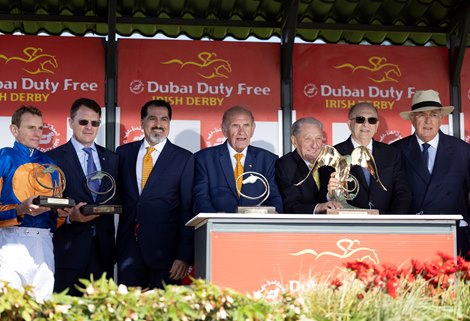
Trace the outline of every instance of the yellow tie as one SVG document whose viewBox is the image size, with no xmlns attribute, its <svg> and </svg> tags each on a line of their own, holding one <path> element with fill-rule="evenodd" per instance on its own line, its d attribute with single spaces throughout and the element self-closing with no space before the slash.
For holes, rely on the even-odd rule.
<svg viewBox="0 0 470 321">
<path fill-rule="evenodd" d="M 153 166 L 153 159 L 151 154 L 156 149 L 153 147 L 147 147 L 147 151 L 143 159 L 142 176 L 142 191 L 147 181 Z"/>
<path fill-rule="evenodd" d="M 244 171 L 243 167 L 241 163 L 241 160 L 244 155 L 242 153 L 238 153 L 233 156 L 236 158 L 236 164 L 234 172 L 234 177 L 239 191 L 241 191 L 242 185 L 242 180 L 244 179 L 240 178 L 237 182 L 237 178 L 241 175 L 242 175 Z"/>
<path fill-rule="evenodd" d="M 314 169 L 316 170 L 313 170 L 312 175 L 318 190 L 320 190 L 320 179 L 318 169 Z M 309 166 L 310 170 L 313 166 L 311 163 Z"/>
</svg>

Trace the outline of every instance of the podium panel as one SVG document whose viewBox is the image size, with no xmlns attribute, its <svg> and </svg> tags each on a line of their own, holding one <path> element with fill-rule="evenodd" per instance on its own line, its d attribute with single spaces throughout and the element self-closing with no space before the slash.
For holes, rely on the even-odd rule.
<svg viewBox="0 0 470 321">
<path fill-rule="evenodd" d="M 333 277 L 344 269 L 343 263 L 359 260 L 371 263 L 392 263 L 398 266 L 408 265 L 412 258 L 423 261 L 436 259 L 437 251 L 456 256 L 456 220 L 463 218 L 458 215 L 336 215 L 332 216 L 320 215 L 257 214 L 200 214 L 187 223 L 195 227 L 196 247 L 195 275 L 220 286 L 229 287 L 242 292 L 261 292 L 267 294 L 283 290 L 297 291 L 310 284 L 328 276 Z"/>
</svg>

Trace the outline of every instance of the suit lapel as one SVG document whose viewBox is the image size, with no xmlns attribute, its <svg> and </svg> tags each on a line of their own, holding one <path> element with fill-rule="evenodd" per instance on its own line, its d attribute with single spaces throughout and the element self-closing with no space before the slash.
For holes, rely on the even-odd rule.
<svg viewBox="0 0 470 321">
<path fill-rule="evenodd" d="M 132 184 L 132 187 L 134 195 L 139 195 L 139 190 L 138 186 L 136 173 L 137 159 L 140 148 L 143 143 L 143 139 L 138 143 L 131 143 L 133 144 L 128 147 L 130 147 L 129 156 L 129 166 L 128 170 L 130 176 L 128 184 Z"/>
<path fill-rule="evenodd" d="M 159 182 L 159 177 L 162 172 L 168 169 L 171 165 L 171 156 L 173 152 L 174 148 L 172 143 L 167 139 L 164 148 L 158 156 L 157 160 L 150 173 L 147 183 L 142 191 L 141 196 L 149 192 L 146 191 L 152 190 L 146 187 L 153 185 L 151 182 L 158 182 L 159 185 L 163 182 Z"/>
<path fill-rule="evenodd" d="M 294 184 L 295 184 L 303 180 L 309 172 L 309 169 L 305 162 L 300 156 L 297 151 L 294 150 L 293 154 L 292 154 L 294 159 L 296 163 L 296 166 L 294 176 Z M 305 180 L 300 186 L 302 186 L 299 188 L 304 188 L 307 190 L 318 190 L 317 186 L 313 178 L 313 175 L 309 175 L 311 176 Z"/>
<path fill-rule="evenodd" d="M 225 177 L 227 183 L 230 188 L 230 189 L 234 195 L 238 198 L 238 194 L 236 190 L 234 175 L 234 173 L 227 145 L 227 140 L 224 144 L 220 145 L 219 154 L 219 160 L 222 171 Z M 246 165 L 246 160 L 245 162 L 245 167 Z"/>
<path fill-rule="evenodd" d="M 431 177 L 428 171 L 424 165 L 422 159 L 421 149 L 418 144 L 416 137 L 413 135 L 410 139 L 406 147 L 406 152 L 405 150 L 404 154 L 407 159 L 407 162 L 410 166 L 425 183 L 428 184 Z"/>
</svg>

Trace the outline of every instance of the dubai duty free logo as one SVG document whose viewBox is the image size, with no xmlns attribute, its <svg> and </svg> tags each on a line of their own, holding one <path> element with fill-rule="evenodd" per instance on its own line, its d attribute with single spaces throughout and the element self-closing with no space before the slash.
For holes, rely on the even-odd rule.
<svg viewBox="0 0 470 321">
<path fill-rule="evenodd" d="M 208 52 L 204 51 L 199 53 L 193 60 L 189 60 L 185 61 L 177 58 L 166 61 L 160 63 L 166 65 L 174 64 L 179 65 L 179 70 L 186 69 L 192 67 L 195 71 L 196 74 L 206 79 L 221 78 L 229 78 L 229 74 L 233 71 L 229 60 L 221 58 L 218 58 L 216 53 L 212 52 Z"/>
<path fill-rule="evenodd" d="M 55 56 L 48 53 L 45 53 L 43 49 L 39 47 L 27 47 L 23 49 L 21 54 L 16 55 L 8 56 L 0 52 L 0 62 L 4 61 L 4 64 L 18 64 L 22 70 L 29 74 L 34 75 L 44 73 L 54 74 L 54 69 L 57 69 L 59 65 Z"/>
</svg>

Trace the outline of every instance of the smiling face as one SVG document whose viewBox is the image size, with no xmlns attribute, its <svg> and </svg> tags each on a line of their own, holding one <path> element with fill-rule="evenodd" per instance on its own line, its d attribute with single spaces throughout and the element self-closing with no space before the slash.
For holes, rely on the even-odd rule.
<svg viewBox="0 0 470 321">
<path fill-rule="evenodd" d="M 375 124 L 370 124 L 368 118 L 374 118 L 378 119 L 378 115 L 376 109 L 372 106 L 368 104 L 364 104 L 356 106 L 349 116 L 348 125 L 350 129 L 352 138 L 358 143 L 363 146 L 367 146 L 370 142 L 377 131 L 379 124 L 378 120 Z M 358 123 L 356 119 L 358 117 L 364 117 L 366 120 L 362 123 Z"/>
<path fill-rule="evenodd" d="M 87 107 L 82 105 L 76 112 L 73 119 L 69 118 L 69 125 L 73 132 L 74 138 L 81 144 L 86 147 L 91 146 L 95 139 L 97 135 L 99 128 L 100 121 L 100 117 L 98 113 Z"/>
<path fill-rule="evenodd" d="M 227 139 L 229 145 L 235 150 L 239 153 L 243 151 L 250 143 L 255 129 L 255 125 L 251 118 L 249 114 L 242 112 L 235 113 L 228 115 L 226 123 L 222 125 L 222 130 L 224 135 Z"/>
<path fill-rule="evenodd" d="M 43 122 L 41 116 L 36 115 L 26 112 L 21 117 L 21 121 L 19 126 L 15 125 L 14 124 L 10 125 L 10 130 L 14 137 L 16 141 L 24 145 L 29 148 L 34 149 L 38 147 L 42 135 L 43 127 Z"/>
<path fill-rule="evenodd" d="M 147 114 L 143 120 L 142 118 L 142 128 L 144 132 L 145 138 L 150 145 L 153 146 L 161 142 L 169 135 L 170 129 L 170 119 L 168 110 L 166 107 L 154 106 L 149 106 L 147 110 Z"/>
<path fill-rule="evenodd" d="M 299 131 L 296 136 L 291 136 L 292 143 L 296 150 L 303 159 L 313 164 L 320 152 L 323 145 L 323 133 L 321 128 L 317 125 L 308 123 L 301 124 L 301 126 Z"/>
<path fill-rule="evenodd" d="M 417 135 L 422 141 L 426 143 L 430 141 L 438 134 L 440 127 L 442 123 L 442 115 L 440 110 L 432 110 L 426 111 L 414 112 L 410 114 L 410 118 L 415 129 Z"/>
</svg>

